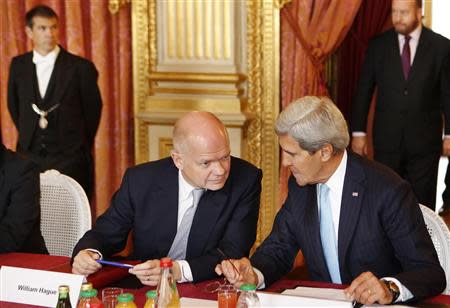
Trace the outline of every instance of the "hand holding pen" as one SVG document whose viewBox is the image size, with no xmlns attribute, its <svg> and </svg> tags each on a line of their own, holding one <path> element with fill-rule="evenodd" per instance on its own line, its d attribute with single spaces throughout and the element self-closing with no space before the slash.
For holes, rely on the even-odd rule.
<svg viewBox="0 0 450 308">
<path fill-rule="evenodd" d="M 116 262 L 103 260 L 98 259 L 98 260 L 95 261 L 103 265 L 105 265 L 117 267 L 127 269 L 133 268 L 134 266 L 134 265 L 123 263 Z"/>
<path fill-rule="evenodd" d="M 221 275 L 223 274 L 228 281 L 232 284 L 238 287 L 245 283 L 249 283 L 253 284 L 258 285 L 258 279 L 248 258 L 242 258 L 238 260 L 231 259 L 218 248 L 217 251 L 221 254 L 224 259 L 221 263 L 216 266 L 215 270 L 217 274 Z"/>
</svg>

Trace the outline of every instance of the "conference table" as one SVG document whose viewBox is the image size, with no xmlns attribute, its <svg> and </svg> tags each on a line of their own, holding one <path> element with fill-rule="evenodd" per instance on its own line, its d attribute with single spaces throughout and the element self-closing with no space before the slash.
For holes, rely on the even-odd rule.
<svg viewBox="0 0 450 308">
<path fill-rule="evenodd" d="M 145 292 L 155 288 L 141 285 L 138 281 L 132 282 L 134 277 L 128 274 L 127 270 L 108 266 L 104 266 L 100 271 L 88 277 L 88 281 L 92 283 L 96 289 L 101 289 L 110 286 L 117 286 L 124 287 L 126 292 L 134 293 L 135 301 L 138 307 L 143 307 L 145 300 Z M 8 253 L 6 254 L 0 254 L 0 266 L 10 266 L 33 269 L 45 270 L 66 273 L 71 273 L 70 257 L 20 253 Z M 346 286 L 336 284 L 290 279 L 282 279 L 264 290 L 268 292 L 280 293 L 287 289 L 293 289 L 299 286 L 307 287 L 341 289 Z M 217 295 L 213 293 L 209 293 L 205 291 L 206 285 L 212 281 L 207 281 L 199 283 L 185 283 L 177 285 L 181 297 L 187 297 L 200 299 L 217 300 Z M 418 307 L 450 307 L 450 296 L 446 295 L 439 295 L 417 304 Z M 0 308 L 30 307 L 34 306 L 5 302 L 0 302 Z"/>
</svg>

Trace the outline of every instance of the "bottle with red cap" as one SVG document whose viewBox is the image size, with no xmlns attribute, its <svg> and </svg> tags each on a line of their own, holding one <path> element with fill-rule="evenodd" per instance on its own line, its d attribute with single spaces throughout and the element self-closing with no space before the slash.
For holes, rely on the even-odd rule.
<svg viewBox="0 0 450 308">
<path fill-rule="evenodd" d="M 180 304 L 178 292 L 176 282 L 173 276 L 172 268 L 173 264 L 172 260 L 169 258 L 163 258 L 160 260 L 161 278 L 157 287 L 157 296 L 156 307 L 161 308 L 179 308 Z"/>
</svg>

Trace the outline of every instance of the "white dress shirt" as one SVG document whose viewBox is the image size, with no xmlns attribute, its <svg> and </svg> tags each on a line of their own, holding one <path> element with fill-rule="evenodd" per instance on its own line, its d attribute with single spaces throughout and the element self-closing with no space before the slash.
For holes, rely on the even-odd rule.
<svg viewBox="0 0 450 308">
<path fill-rule="evenodd" d="M 40 54 L 35 50 L 33 50 L 33 56 L 32 60 L 36 67 L 36 72 L 39 89 L 40 94 L 42 99 L 44 98 L 54 67 L 57 57 L 60 51 L 58 44 L 54 49 L 46 55 L 44 56 Z"/>
<path fill-rule="evenodd" d="M 329 198 L 330 204 L 332 211 L 333 222 L 335 231 L 336 239 L 336 243 L 338 243 L 338 234 L 340 213 L 342 198 L 343 187 L 345 178 L 348 156 L 345 150 L 344 154 L 337 168 L 325 184 L 330 188 Z M 394 281 L 399 288 L 400 292 L 400 295 L 396 301 L 397 302 L 402 302 L 407 300 L 413 297 L 412 293 L 396 279 L 391 277 L 384 277 L 381 279 L 387 280 Z M 258 288 L 263 288 L 265 287 L 263 274 L 258 269 L 254 268 L 258 278 Z M 317 200 L 318 207 L 320 205 L 319 198 Z"/>
</svg>

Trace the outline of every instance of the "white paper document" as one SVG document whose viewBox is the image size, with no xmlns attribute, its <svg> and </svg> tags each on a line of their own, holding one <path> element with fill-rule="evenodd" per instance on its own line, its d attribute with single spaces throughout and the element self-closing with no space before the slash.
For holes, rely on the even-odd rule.
<svg viewBox="0 0 450 308">
<path fill-rule="evenodd" d="M 351 307 L 351 301 L 347 299 L 342 289 L 319 288 L 305 287 L 298 287 L 295 289 L 288 289 L 281 293 L 283 294 L 298 297 L 315 299 L 330 300 L 339 303 L 346 303 L 347 307 Z M 387 306 L 383 305 L 375 304 L 373 305 L 364 305 L 364 307 L 408 307 L 410 306 L 394 305 L 389 305 Z M 324 305 L 317 305 L 320 306 L 326 306 Z"/>
<path fill-rule="evenodd" d="M 198 299 L 194 298 L 181 297 L 180 300 L 181 307 L 186 308 L 198 308 L 196 307 L 205 308 L 217 308 L 218 305 L 217 301 L 211 300 Z"/>
<path fill-rule="evenodd" d="M 287 307 L 342 307 L 351 308 L 352 306 L 351 302 L 347 301 L 340 301 L 329 299 L 307 297 L 292 295 L 280 294 L 257 292 L 262 307 L 278 307 L 282 308 Z"/>
<path fill-rule="evenodd" d="M 345 301 L 349 302 L 344 293 L 342 289 L 319 288 L 307 287 L 298 287 L 295 289 L 289 289 L 285 290 L 282 294 L 298 296 L 325 299 L 341 301 Z"/>
</svg>

